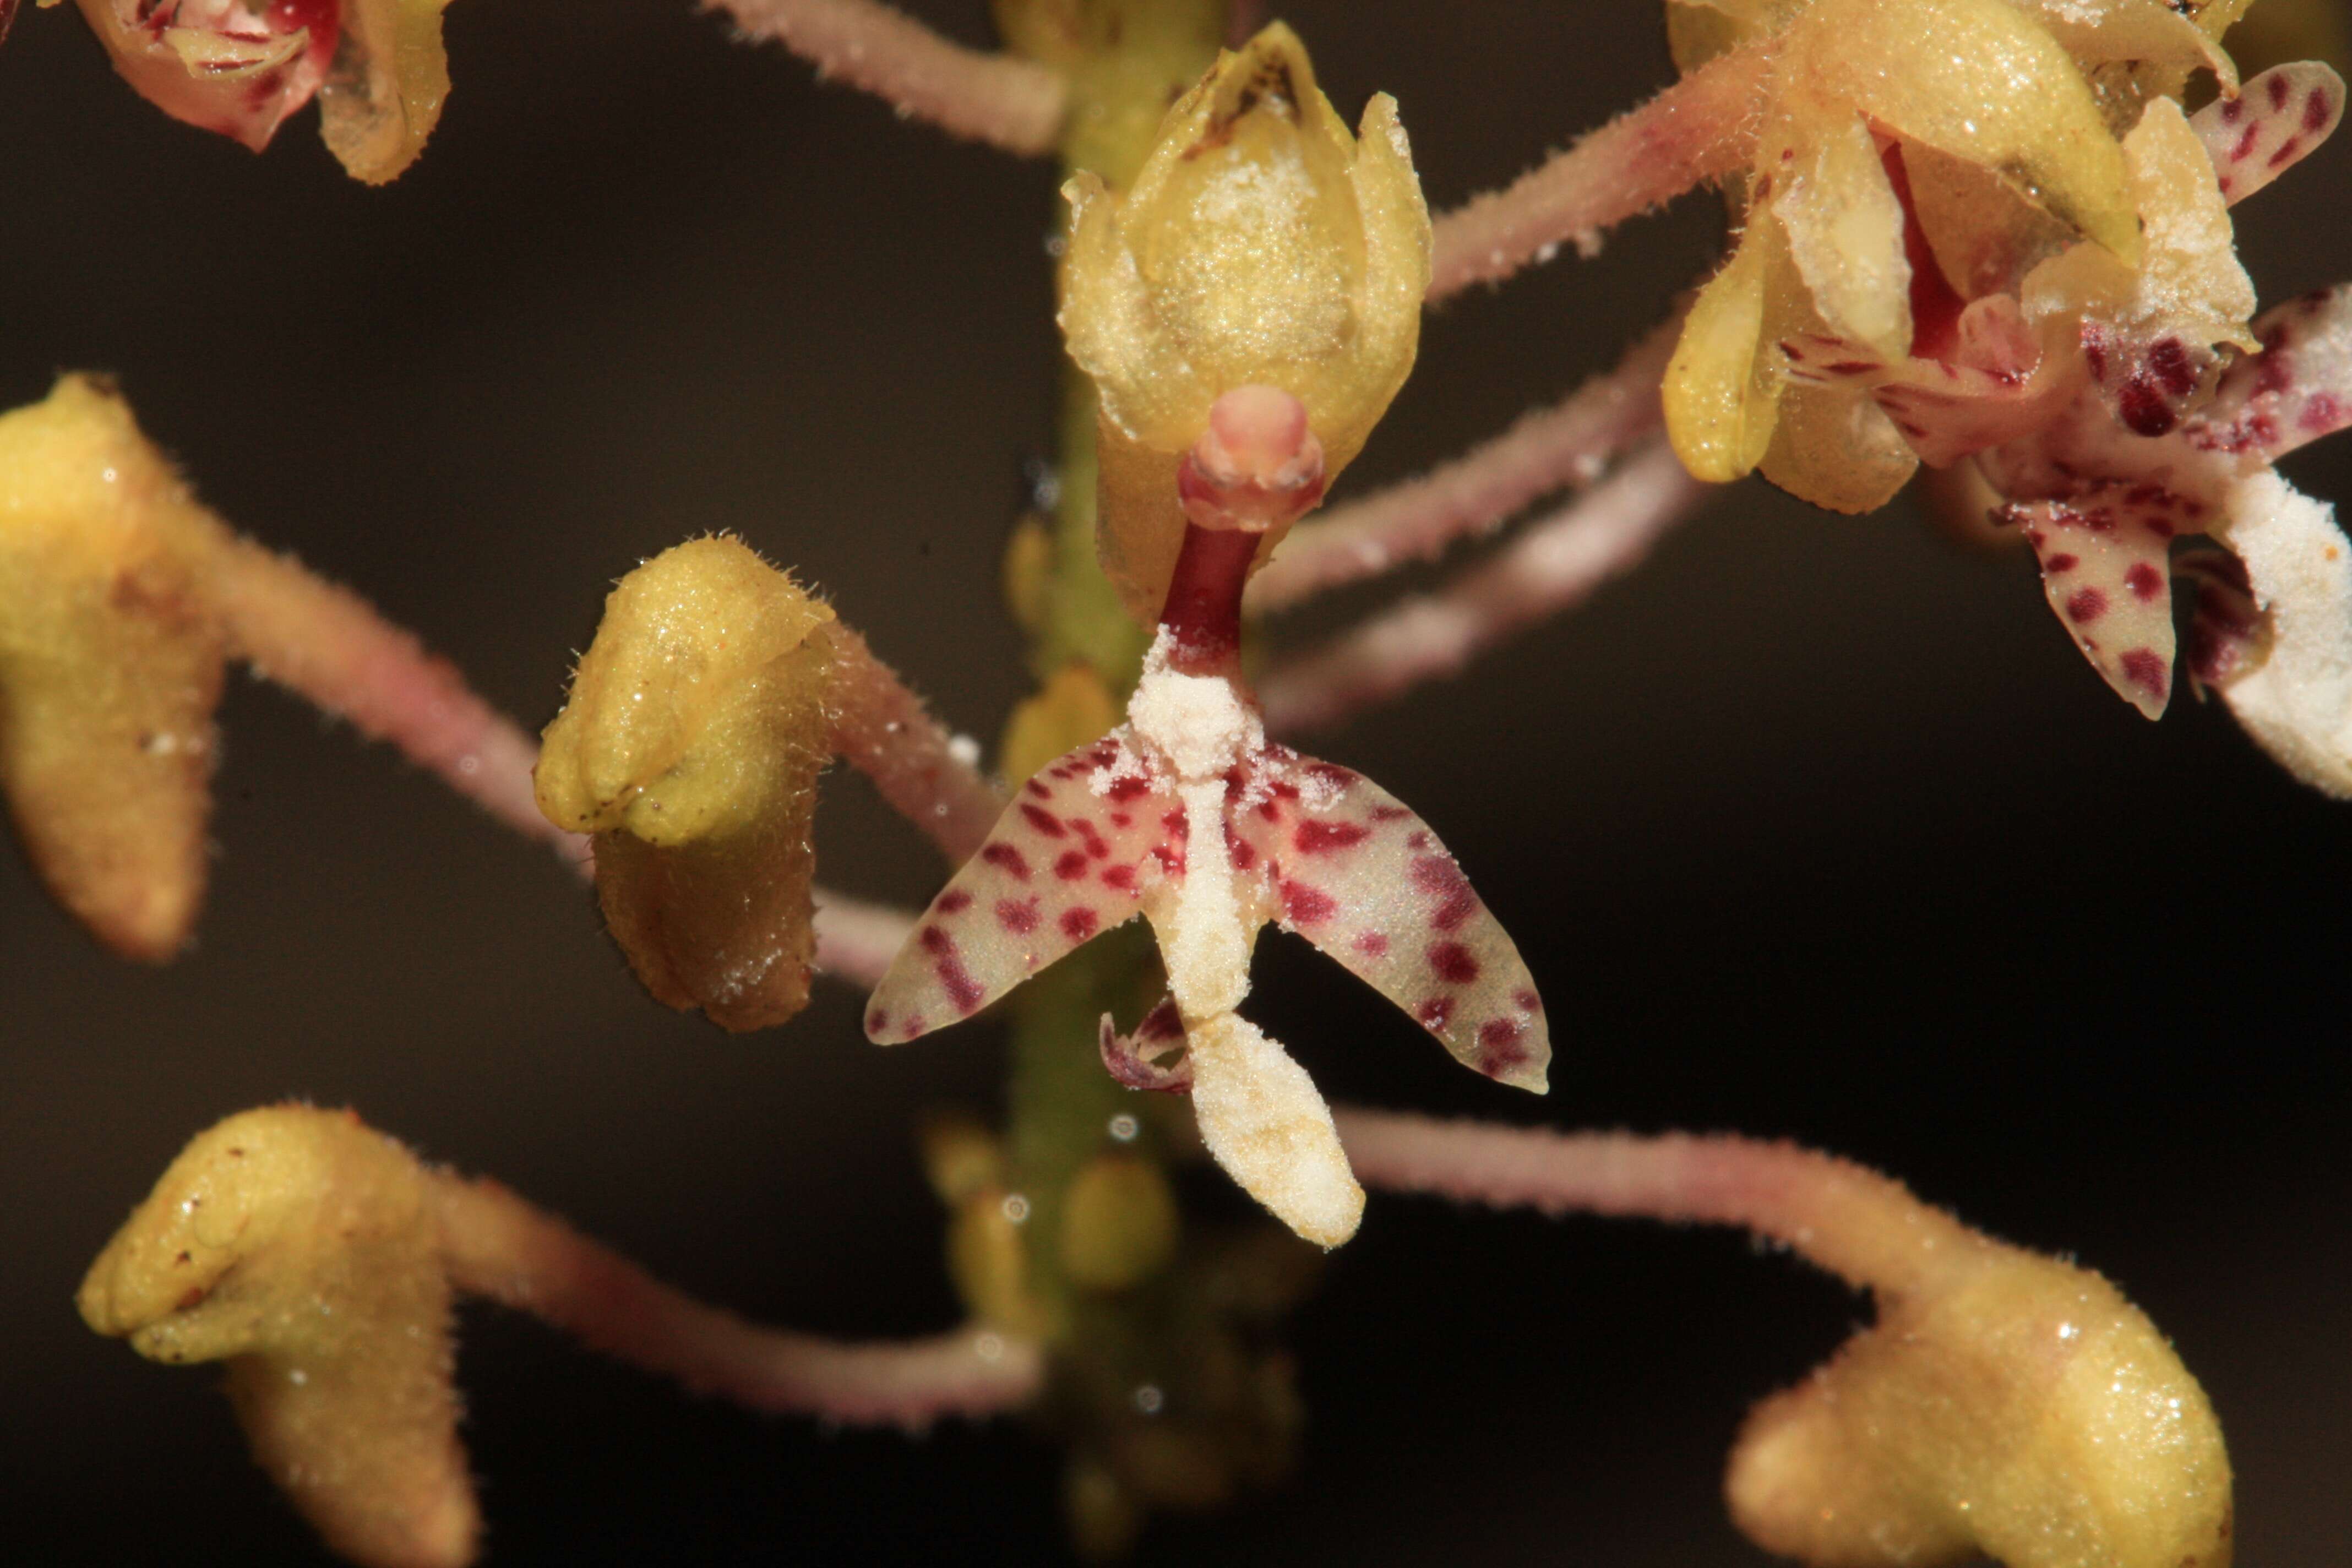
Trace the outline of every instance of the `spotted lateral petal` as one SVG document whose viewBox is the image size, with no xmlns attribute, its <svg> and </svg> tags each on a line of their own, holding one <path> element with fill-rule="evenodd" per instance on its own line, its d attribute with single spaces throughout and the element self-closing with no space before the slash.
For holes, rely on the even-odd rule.
<svg viewBox="0 0 2352 1568">
<path fill-rule="evenodd" d="M 1509 936 L 1478 898 L 1454 860 L 1422 819 L 1384 790 L 1351 771 L 1272 747 L 1245 796 L 1232 805 L 1231 836 L 1236 869 L 1263 876 L 1279 901 L 1278 924 L 1299 934 L 1415 1017 L 1466 1066 L 1512 1086 L 1544 1092 L 1550 1053 L 1548 1025 L 1531 977 Z"/>
<path fill-rule="evenodd" d="M 2231 454 L 2252 454 L 2270 461 L 2325 435 L 2352 425 L 2352 285 L 2340 285 L 2288 301 L 2265 313 L 2252 324 L 2263 352 L 2238 359 L 2223 375 L 2210 406 L 2186 434 L 2193 446 Z"/>
<path fill-rule="evenodd" d="M 2108 487 L 2069 501 L 2044 500 L 2005 507 L 1996 517 L 2020 526 L 2040 562 L 2045 595 L 2065 627 L 2111 687 L 2151 720 L 2161 715 L 2169 697 L 2174 651 L 2168 548 L 2192 504 L 2157 485 Z"/>
<path fill-rule="evenodd" d="M 2245 83 L 2238 97 L 2216 101 L 2191 117 L 2190 122 L 2213 162 L 2221 195 L 2232 205 L 2264 187 L 2323 142 L 2339 123 L 2345 106 L 2345 84 L 2331 68 L 2315 60 L 2276 66 Z"/>
<path fill-rule="evenodd" d="M 1169 873 L 1181 870 L 1181 804 L 1150 783 L 1121 731 L 1091 746 L 1068 753 L 1027 781 L 979 850 L 934 900 L 869 1001 L 865 1025 L 870 1040 L 900 1044 L 970 1016 L 1101 931 L 1139 913 L 1143 895 Z"/>
</svg>

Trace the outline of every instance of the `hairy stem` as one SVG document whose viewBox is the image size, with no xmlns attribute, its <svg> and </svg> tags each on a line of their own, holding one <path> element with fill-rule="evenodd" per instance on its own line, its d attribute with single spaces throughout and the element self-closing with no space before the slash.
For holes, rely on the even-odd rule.
<svg viewBox="0 0 2352 1568">
<path fill-rule="evenodd" d="M 835 653 L 833 741 L 838 752 L 872 780 L 886 801 L 938 845 L 950 860 L 959 864 L 978 849 L 1003 806 L 1003 799 L 983 775 L 953 754 L 950 735 L 890 668 L 877 658 L 861 634 L 837 623 L 829 632 Z"/>
<path fill-rule="evenodd" d="M 890 102 L 903 116 L 923 119 L 954 134 L 1028 156 L 1054 152 L 1060 136 L 1068 95 L 1061 74 L 1034 62 L 959 46 L 894 8 L 870 0 L 708 0 L 712 8 L 725 11 L 750 38 L 774 41 L 815 65 L 820 77 L 836 79 Z"/>
<path fill-rule="evenodd" d="M 1933 1288 L 1979 1255 L 1986 1243 L 1947 1213 L 1922 1203 L 1899 1183 L 1860 1165 L 1787 1142 L 1766 1142 L 1730 1135 L 1573 1133 L 1506 1128 L 1355 1109 L 1339 1109 L 1334 1116 L 1357 1177 L 1370 1188 L 1442 1195 L 1492 1206 L 1740 1226 L 1790 1249 L 1855 1287 L 1907 1295 Z"/>
<path fill-rule="evenodd" d="M 978 1329 L 902 1343 L 851 1344 L 756 1325 L 686 1296 L 493 1182 L 467 1182 L 439 1172 L 431 1188 L 444 1259 L 453 1286 L 540 1318 L 603 1353 L 676 1378 L 690 1389 L 767 1412 L 817 1414 L 845 1422 L 919 1427 L 945 1415 L 985 1415 L 1020 1408 L 1037 1396 L 1042 1361 L 1034 1346 Z"/>
<path fill-rule="evenodd" d="M 1723 55 L 1496 193 L 1481 195 L 1436 220 L 1430 301 L 1442 300 L 1473 283 L 1500 281 L 1562 243 L 1590 245 L 1605 229 L 1746 163 L 1754 151 L 1756 97 L 1771 58 L 1769 43 L 1758 43 Z"/>
<path fill-rule="evenodd" d="M 1633 567 L 1668 529 L 1692 513 L 1715 488 L 1692 479 L 1663 441 L 1657 441 L 1560 513 L 1531 526 L 1496 555 L 1432 595 L 1415 596 L 1381 611 L 1318 649 L 1278 663 L 1261 678 L 1259 689 L 1268 727 L 1290 732 L 1328 725 L 1433 679 L 1455 674 L 1473 658 L 1523 627 L 1580 602 L 1604 582 Z"/>
<path fill-rule="evenodd" d="M 1295 529 L 1270 563 L 1250 584 L 1248 607 L 1258 614 L 1281 610 L 1334 587 L 1384 573 L 1410 561 L 1433 559 L 1456 540 L 1490 532 L 1517 511 L 1550 491 L 1591 484 L 1619 451 L 1657 429 L 1663 419 L 1658 386 L 1680 331 L 1680 311 L 1634 345 L 1613 370 L 1595 377 L 1554 406 L 1528 412 L 1504 433 L 1423 477 L 1341 507 Z"/>
<path fill-rule="evenodd" d="M 299 563 L 240 537 L 226 542 L 218 559 L 214 589 L 236 653 L 259 674 L 352 723 L 367 736 L 389 742 L 509 827 L 584 858 L 585 840 L 551 825 L 536 806 L 530 777 L 538 749 L 534 738 L 471 692 L 457 668 L 429 652 L 414 635 L 387 621 L 360 595 L 313 574 Z"/>
</svg>

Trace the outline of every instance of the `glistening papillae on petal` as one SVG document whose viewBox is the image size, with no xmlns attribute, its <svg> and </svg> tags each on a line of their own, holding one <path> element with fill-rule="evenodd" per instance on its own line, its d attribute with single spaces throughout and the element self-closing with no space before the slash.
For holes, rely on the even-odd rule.
<svg viewBox="0 0 2352 1568">
<path fill-rule="evenodd" d="M 2228 497 L 2226 524 L 2216 532 L 2243 563 L 2252 596 L 2267 619 L 2267 637 L 2249 647 L 2250 657 L 2211 680 L 2250 734 L 2296 776 L 2330 795 L 2352 798 L 2352 547 L 2328 505 L 2297 493 L 2275 474 L 2264 468 L 2238 483 Z"/>
<path fill-rule="evenodd" d="M 1328 1248 L 1351 1237 L 1360 1220 L 1365 1196 L 1350 1170 L 1327 1105 L 1304 1068 L 1254 1025 L 1232 1013 L 1194 1023 L 1188 1032 L 1188 1054 L 1193 1074 L 1192 1097 L 1202 1140 L 1222 1168 L 1302 1237 Z"/>
</svg>

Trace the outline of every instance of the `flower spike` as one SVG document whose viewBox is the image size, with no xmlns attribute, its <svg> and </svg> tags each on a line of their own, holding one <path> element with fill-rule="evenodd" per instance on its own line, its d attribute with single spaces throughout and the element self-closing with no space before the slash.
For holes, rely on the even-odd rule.
<svg viewBox="0 0 2352 1568">
<path fill-rule="evenodd" d="M 907 1041 L 970 1015 L 1096 934 L 1140 912 L 1154 925 L 1171 995 L 1128 1038 L 1104 1023 L 1105 1065 L 1130 1087 L 1191 1090 L 1205 1143 L 1236 1180 L 1306 1237 L 1331 1247 L 1354 1233 L 1362 1201 L 1315 1087 L 1278 1044 L 1239 1016 L 1256 935 L 1269 921 L 1298 933 L 1408 1012 L 1468 1067 L 1507 1084 L 1543 1092 L 1549 1057 L 1549 1030 L 1528 967 L 1451 856 L 1418 816 L 1357 773 L 1269 742 L 1238 659 L 1240 597 L 1262 531 L 1286 521 L 1316 448 L 1297 398 L 1261 386 L 1224 393 L 1184 463 L 1201 514 L 1243 521 L 1239 528 L 1187 524 L 1147 668 L 1120 728 L 1030 778 L 982 847 L 935 900 L 868 1005 L 866 1032 L 877 1044 Z M 1181 1066 L 1161 1062 L 1181 1033 L 1187 1051 Z"/>
</svg>

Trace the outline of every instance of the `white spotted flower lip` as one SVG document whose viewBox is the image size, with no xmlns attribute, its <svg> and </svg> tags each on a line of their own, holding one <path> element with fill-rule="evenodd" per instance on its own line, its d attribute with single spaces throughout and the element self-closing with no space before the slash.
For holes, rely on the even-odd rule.
<svg viewBox="0 0 2352 1568">
<path fill-rule="evenodd" d="M 1543 1093 L 1550 1052 L 1542 1005 L 1516 947 L 1426 823 L 1386 791 L 1353 772 L 1268 742 L 1237 663 L 1239 603 L 1258 534 L 1192 523 L 1185 531 L 1156 640 L 1123 724 L 1099 742 L 1065 755 L 1026 781 L 982 847 L 934 900 L 869 1002 L 865 1027 L 876 1043 L 902 1043 L 967 1017 L 1092 937 L 1140 913 L 1154 926 L 1170 992 L 1129 1041 L 1104 1025 L 1105 1064 L 1129 1086 L 1189 1091 L 1206 1148 L 1241 1185 L 1303 1237 L 1329 1247 L 1354 1234 L 1364 1205 L 1325 1103 L 1307 1075 L 1278 1044 L 1241 1016 L 1255 937 L 1270 922 L 1299 934 L 1411 1014 L 1466 1066 L 1507 1084 Z M 1151 1063 L 1181 1037 L 1181 1067 Z"/>
</svg>

